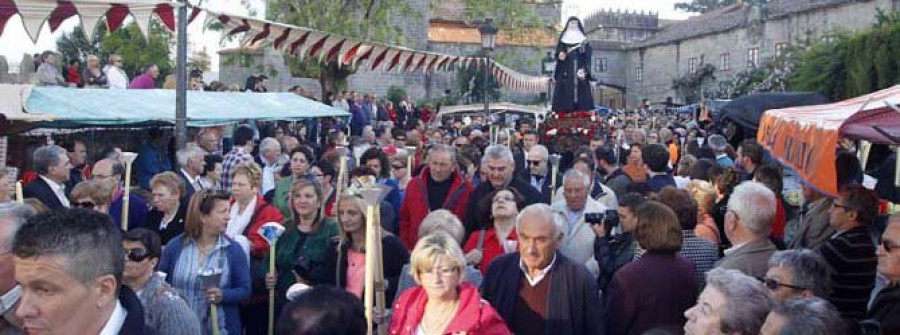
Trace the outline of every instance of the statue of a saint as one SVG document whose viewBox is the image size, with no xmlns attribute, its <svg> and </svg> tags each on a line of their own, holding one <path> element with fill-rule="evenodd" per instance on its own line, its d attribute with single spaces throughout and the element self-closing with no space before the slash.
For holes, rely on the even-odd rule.
<svg viewBox="0 0 900 335">
<path fill-rule="evenodd" d="M 582 23 L 578 18 L 573 16 L 569 18 L 559 40 L 556 50 L 557 61 L 554 74 L 555 87 L 551 110 L 558 112 L 589 111 L 595 108 L 591 87 L 591 65 L 592 49 L 588 42 Z"/>
</svg>

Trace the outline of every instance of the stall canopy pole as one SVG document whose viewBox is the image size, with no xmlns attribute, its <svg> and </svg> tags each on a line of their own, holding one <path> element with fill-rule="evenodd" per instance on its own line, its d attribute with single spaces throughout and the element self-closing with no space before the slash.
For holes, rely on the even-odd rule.
<svg viewBox="0 0 900 335">
<path fill-rule="evenodd" d="M 186 97 L 187 75 L 186 67 L 187 59 L 187 3 L 183 2 L 178 8 L 177 20 L 178 24 L 177 32 L 176 73 L 176 121 L 175 126 L 176 146 L 179 150 L 185 148 L 187 141 L 186 112 Z"/>
</svg>

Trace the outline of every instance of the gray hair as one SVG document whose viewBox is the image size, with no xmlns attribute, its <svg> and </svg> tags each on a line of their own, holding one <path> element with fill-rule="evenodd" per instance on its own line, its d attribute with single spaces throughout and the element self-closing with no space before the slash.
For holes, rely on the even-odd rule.
<svg viewBox="0 0 900 335">
<path fill-rule="evenodd" d="M 262 154 L 269 150 L 279 150 L 280 152 L 280 143 L 275 138 L 269 137 L 267 137 L 260 141 L 259 150 L 261 154 Z"/>
<path fill-rule="evenodd" d="M 444 144 L 435 144 L 430 148 L 428 154 L 428 158 L 435 154 L 442 152 L 450 154 L 452 161 L 455 163 L 457 159 L 457 155 L 456 150 L 452 147 L 448 145 Z"/>
<path fill-rule="evenodd" d="M 574 168 L 571 168 L 564 174 L 563 179 L 563 185 L 567 184 L 571 180 L 576 178 L 580 179 L 585 188 L 589 189 L 591 185 L 591 181 L 590 176 Z"/>
<path fill-rule="evenodd" d="M 728 145 L 727 141 L 724 136 L 717 134 L 711 136 L 706 140 L 710 148 L 717 154 L 724 153 Z"/>
<path fill-rule="evenodd" d="M 848 325 L 834 306 L 826 300 L 819 297 L 808 297 L 810 298 L 788 300 L 776 305 L 771 312 L 786 319 L 778 334 L 844 334 L 849 330 Z"/>
<path fill-rule="evenodd" d="M 442 231 L 446 233 L 454 239 L 458 244 L 462 244 L 465 232 L 463 225 L 457 216 L 448 210 L 444 209 L 440 209 L 429 213 L 423 220 L 420 225 L 418 233 L 419 239 L 436 232 Z"/>
<path fill-rule="evenodd" d="M 824 297 L 828 292 L 829 271 L 825 260 L 816 252 L 809 249 L 788 249 L 790 250 L 779 251 L 773 254 L 768 262 L 769 268 L 779 266 L 785 268 L 790 274 L 793 285 L 809 289 L 815 296 Z"/>
<path fill-rule="evenodd" d="M 740 220 L 741 225 L 750 232 L 758 236 L 769 236 L 776 213 L 776 198 L 774 192 L 764 185 L 758 182 L 750 181 L 746 181 L 737 186 L 732 193 L 727 205 L 727 209 L 733 211 Z"/>
<path fill-rule="evenodd" d="M 202 149 L 196 146 L 189 146 L 176 152 L 176 156 L 179 166 L 183 168 L 187 165 L 189 160 L 198 156 L 202 160 L 206 154 L 205 150 Z"/>
<path fill-rule="evenodd" d="M 33 217 L 20 227 L 16 233 L 12 250 L 15 256 L 24 259 L 32 259 L 42 257 L 61 257 L 64 261 L 66 273 L 84 285 L 88 285 L 101 276 L 111 275 L 121 284 L 125 258 L 121 234 L 118 227 L 113 223 L 109 215 L 86 209 L 72 209 L 50 212 Z"/>
<path fill-rule="evenodd" d="M 15 233 L 27 220 L 35 215 L 36 211 L 30 206 L 13 202 L 0 204 L 0 227 L 4 226 L 11 225 L 11 229 L 7 231 L 8 236 L 0 236 L 0 250 L 6 251 L 12 247 L 14 240 Z"/>
<path fill-rule="evenodd" d="M 44 175 L 48 173 L 50 167 L 54 166 L 60 163 L 60 155 L 67 153 L 66 150 L 59 146 L 55 145 L 46 145 L 40 147 L 33 152 L 33 161 L 34 169 L 40 174 Z"/>
<path fill-rule="evenodd" d="M 549 157 L 549 150 L 544 146 L 540 144 L 535 144 L 529 151 L 529 155 L 532 151 L 539 155 L 545 160 Z"/>
<path fill-rule="evenodd" d="M 553 210 L 549 205 L 542 203 L 534 203 L 536 204 L 529 205 L 520 211 L 516 219 L 516 233 L 520 235 L 522 221 L 525 217 L 542 219 L 543 222 L 551 224 L 554 228 L 554 238 L 558 238 L 564 234 L 565 230 L 564 223 L 560 220 L 555 220 Z"/>
<path fill-rule="evenodd" d="M 503 145 L 496 144 L 487 147 L 482 158 L 482 166 L 487 165 L 488 161 L 493 160 L 503 160 L 510 163 L 510 164 L 514 164 L 515 160 L 513 155 L 511 151 L 508 147 Z"/>
<path fill-rule="evenodd" d="M 757 334 L 759 331 L 772 307 L 773 303 L 760 281 L 737 270 L 731 269 L 714 268 L 706 274 L 706 289 L 716 289 L 726 297 L 724 307 L 720 311 L 720 331 L 726 333 Z"/>
</svg>

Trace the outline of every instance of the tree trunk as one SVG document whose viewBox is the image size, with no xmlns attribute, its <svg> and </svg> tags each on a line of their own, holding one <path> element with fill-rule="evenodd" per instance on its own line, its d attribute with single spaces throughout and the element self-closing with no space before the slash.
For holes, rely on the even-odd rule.
<svg viewBox="0 0 900 335">
<path fill-rule="evenodd" d="M 352 73 L 351 69 L 344 67 L 338 67 L 337 62 L 332 62 L 323 66 L 319 79 L 322 90 L 322 99 L 324 100 L 327 92 L 333 92 L 337 96 L 341 90 L 347 87 L 347 79 Z"/>
</svg>

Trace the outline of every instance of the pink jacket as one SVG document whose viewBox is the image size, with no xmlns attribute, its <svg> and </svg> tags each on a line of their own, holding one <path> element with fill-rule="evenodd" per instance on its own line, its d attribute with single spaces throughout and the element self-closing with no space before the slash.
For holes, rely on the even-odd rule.
<svg viewBox="0 0 900 335">
<path fill-rule="evenodd" d="M 443 333 L 448 334 L 462 334 L 505 335 L 510 334 L 505 323 L 496 311 L 492 308 L 488 302 L 482 299 L 474 286 L 469 283 L 462 283 L 459 288 L 459 305 L 455 314 Z M 389 334 L 414 335 L 420 323 L 423 316 L 428 297 L 424 289 L 419 285 L 404 292 L 395 302 L 394 311 L 389 330 Z"/>
</svg>

